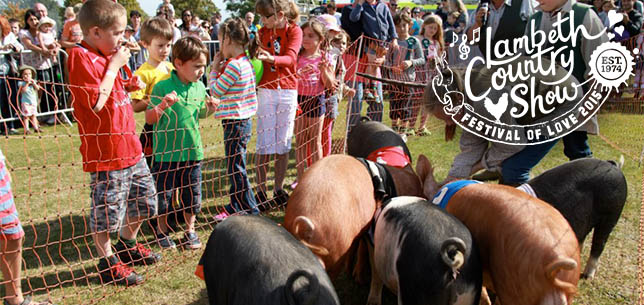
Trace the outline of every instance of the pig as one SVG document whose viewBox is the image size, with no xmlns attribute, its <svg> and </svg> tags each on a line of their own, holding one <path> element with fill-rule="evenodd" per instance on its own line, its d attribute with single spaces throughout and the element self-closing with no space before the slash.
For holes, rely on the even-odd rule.
<svg viewBox="0 0 644 305">
<path fill-rule="evenodd" d="M 329 278 L 313 253 L 284 229 L 269 219 L 259 216 L 231 216 L 216 226 L 209 238 L 201 260 L 210 304 L 225 305 L 294 305 L 298 304 L 339 305 L 339 299 Z"/>
<path fill-rule="evenodd" d="M 412 156 L 402 136 L 386 125 L 380 122 L 367 120 L 369 118 L 363 118 L 355 127 L 354 125 L 347 137 L 347 152 L 350 156 L 365 158 L 375 162 L 386 164 L 386 158 L 377 159 L 378 156 L 372 153 L 390 149 L 396 149 L 395 154 L 403 159 L 402 163 L 393 161 L 390 165 L 402 168 L 407 164 L 411 164 Z M 396 166 L 399 164 L 403 166 Z"/>
<path fill-rule="evenodd" d="M 386 205 L 376 220 L 372 264 L 372 281 L 368 301 L 369 305 L 381 305 L 381 294 L 383 283 L 393 292 L 398 294 L 398 305 L 423 304 L 452 304 L 467 305 L 478 304 L 481 291 L 482 273 L 478 250 L 468 229 L 457 219 L 443 210 L 433 206 L 425 199 L 417 197 L 402 196 L 391 199 Z"/>
<path fill-rule="evenodd" d="M 372 222 L 375 212 L 380 206 L 382 197 L 377 199 L 370 172 L 364 164 L 351 156 L 343 155 L 331 155 L 317 162 L 304 173 L 297 186 L 290 196 L 286 208 L 284 220 L 284 227 L 313 251 L 320 259 L 330 276 L 334 277 L 351 266 L 355 266 L 354 275 L 360 275 L 365 270 L 360 267 L 367 265 L 366 247 L 361 247 L 361 252 L 357 251 L 362 238 Z M 420 178 L 412 171 L 385 166 L 389 173 L 397 195 L 422 196 L 423 190 Z"/>
<path fill-rule="evenodd" d="M 496 292 L 501 304 L 524 305 L 547 304 L 551 305 L 570 304 L 575 294 L 580 274 L 580 262 L 579 245 L 573 230 L 561 213 L 547 203 L 510 186 L 475 183 L 465 186 L 446 199 L 445 209 L 465 224 L 470 231 L 479 249 L 483 266 L 483 286 Z M 431 165 L 427 166 L 428 160 L 419 158 L 419 162 L 425 164 L 423 175 L 426 195 L 443 194 L 443 190 L 436 192 L 438 185 L 434 177 Z M 483 303 L 490 304 L 484 293 L 481 298 Z M 450 188 L 449 184 L 443 188 Z"/>
<path fill-rule="evenodd" d="M 627 182 L 621 170 L 622 159 L 621 163 L 590 158 L 585 158 L 566 163 L 551 169 L 538 176 L 519 187 L 532 193 L 537 197 L 553 206 L 564 216 L 571 226 L 581 246 L 587 235 L 594 229 L 590 254 L 581 278 L 591 279 L 595 276 L 600 256 L 612 231 L 621 215 L 627 196 Z"/>
</svg>

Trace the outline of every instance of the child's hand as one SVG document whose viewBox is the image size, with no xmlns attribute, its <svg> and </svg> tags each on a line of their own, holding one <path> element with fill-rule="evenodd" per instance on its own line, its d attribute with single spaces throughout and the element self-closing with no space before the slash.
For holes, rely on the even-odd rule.
<svg viewBox="0 0 644 305">
<path fill-rule="evenodd" d="M 305 76 L 306 75 L 313 73 L 315 70 L 315 68 L 313 64 L 308 64 L 297 71 L 297 74 Z"/>
<path fill-rule="evenodd" d="M 118 70 L 126 64 L 127 64 L 131 55 L 130 52 L 129 48 L 125 46 L 120 46 L 118 50 L 114 53 L 110 59 L 110 62 L 108 68 L 112 68 L 113 71 Z"/>
<path fill-rule="evenodd" d="M 172 92 L 165 95 L 161 103 L 162 107 L 165 109 L 169 108 L 170 107 L 175 104 L 178 100 L 178 97 L 176 91 L 172 91 Z"/>
<path fill-rule="evenodd" d="M 273 64 L 275 59 L 274 60 L 274 56 L 270 54 L 267 50 L 261 49 L 260 49 L 257 54 L 256 58 L 262 61 L 269 62 L 267 63 Z"/>
<path fill-rule="evenodd" d="M 128 82 L 125 86 L 126 91 L 131 92 L 145 89 L 146 88 L 146 84 L 136 75 L 134 75 Z"/>
<path fill-rule="evenodd" d="M 220 100 L 210 96 L 209 95 L 206 99 L 206 105 L 209 111 L 211 112 L 215 112 L 217 110 L 219 103 L 220 105 Z"/>
<path fill-rule="evenodd" d="M 211 72 L 213 72 L 217 73 L 221 72 L 222 58 L 221 52 L 218 52 L 212 60 L 211 68 Z"/>
<path fill-rule="evenodd" d="M 397 42 L 397 39 L 393 39 L 390 45 L 393 49 L 394 50 L 398 50 L 399 48 L 399 46 Z"/>
<path fill-rule="evenodd" d="M 404 71 L 405 70 L 406 70 L 410 67 L 412 66 L 412 61 L 410 60 L 406 60 L 402 62 L 401 61 L 400 68 L 400 69 Z"/>
<path fill-rule="evenodd" d="M 356 93 L 356 90 L 352 88 L 348 88 L 347 90 L 346 88 L 346 97 L 350 100 L 352 100 Z"/>
</svg>

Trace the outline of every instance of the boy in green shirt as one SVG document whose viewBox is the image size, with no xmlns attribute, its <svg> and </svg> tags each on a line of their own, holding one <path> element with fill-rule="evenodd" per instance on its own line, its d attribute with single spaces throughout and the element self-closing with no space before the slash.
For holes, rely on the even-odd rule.
<svg viewBox="0 0 644 305">
<path fill-rule="evenodd" d="M 204 157 L 198 121 L 217 109 L 217 101 L 207 95 L 205 86 L 199 80 L 204 73 L 207 62 L 208 49 L 196 37 L 183 37 L 174 44 L 172 51 L 175 70 L 171 74 L 170 78 L 158 82 L 153 89 L 146 113 L 146 123 L 154 125 L 153 146 L 154 159 L 152 172 L 155 175 L 158 193 L 159 229 L 156 235 L 161 247 L 170 248 L 177 246 L 168 236 L 167 223 L 167 213 L 175 189 L 179 191 L 187 225 L 182 242 L 188 249 L 197 249 L 201 247 L 201 243 L 194 229 L 195 219 L 201 208 L 201 161 Z"/>
</svg>

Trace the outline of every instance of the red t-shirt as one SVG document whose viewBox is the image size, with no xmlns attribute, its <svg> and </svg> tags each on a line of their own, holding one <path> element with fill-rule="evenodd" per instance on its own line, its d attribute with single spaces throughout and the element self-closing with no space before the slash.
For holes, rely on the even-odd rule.
<svg viewBox="0 0 644 305">
<path fill-rule="evenodd" d="M 279 83 L 279 88 L 284 89 L 297 89 L 297 84 L 296 69 L 298 54 L 300 50 L 302 41 L 302 31 L 300 27 L 294 23 L 288 22 L 285 28 L 279 29 L 269 29 L 263 26 L 258 32 L 261 47 L 266 50 L 275 57 L 275 64 L 270 64 L 264 61 L 263 66 L 263 75 L 258 87 L 272 89 L 277 89 Z"/>
<path fill-rule="evenodd" d="M 136 164 L 141 159 L 142 151 L 140 142 L 136 134 L 134 117 L 130 99 L 124 88 L 124 81 L 119 73 L 115 81 L 113 89 L 104 107 L 97 113 L 92 110 L 99 96 L 98 88 L 106 72 L 109 59 L 82 41 L 81 46 L 77 46 L 71 49 L 68 57 L 70 90 L 72 94 L 72 103 L 77 121 L 81 142 L 80 150 L 83 160 L 83 171 L 88 172 L 108 171 L 122 169 Z"/>
</svg>

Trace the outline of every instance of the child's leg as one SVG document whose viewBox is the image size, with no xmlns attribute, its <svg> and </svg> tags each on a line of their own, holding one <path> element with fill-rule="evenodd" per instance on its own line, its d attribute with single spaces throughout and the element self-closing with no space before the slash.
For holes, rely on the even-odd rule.
<svg viewBox="0 0 644 305">
<path fill-rule="evenodd" d="M 169 233 L 168 220 L 169 206 L 173 203 L 174 184 L 175 177 L 174 176 L 175 169 L 172 167 L 170 162 L 153 162 L 152 167 L 152 172 L 154 177 L 157 193 L 158 191 L 157 200 L 157 209 L 158 213 L 157 222 L 157 228 L 156 235 L 161 237 Z"/>
<path fill-rule="evenodd" d="M 229 177 L 230 185 L 229 192 L 231 201 L 227 208 L 226 212 L 231 213 L 231 208 L 238 211 L 246 211 L 249 213 L 255 214 L 259 212 L 257 208 L 257 203 L 248 178 L 246 170 L 246 147 L 251 135 L 252 121 L 246 119 L 244 120 L 225 120 L 221 122 L 224 127 L 224 142 L 227 161 L 227 173 Z"/>
<path fill-rule="evenodd" d="M 300 180 L 306 168 L 307 150 L 308 143 L 306 135 L 305 124 L 304 118 L 305 114 L 304 113 L 296 118 L 295 125 L 296 147 L 296 162 L 297 176 L 297 180 Z"/>
<path fill-rule="evenodd" d="M 318 161 L 322 158 L 323 154 L 322 143 L 322 130 L 323 126 L 324 116 L 317 117 L 306 118 L 306 124 L 308 125 L 307 132 L 308 143 L 310 143 L 311 149 L 312 154 L 311 155 L 312 162 L 314 163 Z"/>
<path fill-rule="evenodd" d="M 5 286 L 5 292 L 6 298 L 5 300 L 11 304 L 21 304 L 24 300 L 21 288 L 21 278 L 22 244 L 23 238 L 12 240 L 5 240 L 0 243 L 1 250 L 0 263 L 0 269 L 3 275 L 3 279 L 6 281 Z"/>
<path fill-rule="evenodd" d="M 325 157 L 331 154 L 332 148 L 332 132 L 334 120 L 332 118 L 328 117 L 325 116 L 323 123 L 322 137 L 323 153 L 323 157 Z"/>
<path fill-rule="evenodd" d="M 184 214 L 186 225 L 184 237 L 185 237 L 187 243 L 187 247 L 191 249 L 196 249 L 201 247 L 201 243 L 198 237 L 195 233 L 195 228 L 196 216 L 201 210 L 201 161 L 188 161 L 186 162 L 181 162 L 180 174 L 181 176 L 181 190 L 182 206 L 184 209 Z"/>
<path fill-rule="evenodd" d="M 39 123 L 35 115 L 31 115 L 29 119 L 30 120 L 33 127 L 35 131 L 40 131 Z"/>
<path fill-rule="evenodd" d="M 33 126 L 32 116 L 25 116 L 24 119 L 24 126 L 25 132 L 28 132 L 30 129 L 30 122 Z M 35 125 L 34 128 L 36 128 Z"/>
<path fill-rule="evenodd" d="M 266 154 L 256 154 L 256 180 L 257 186 L 261 192 L 265 194 L 267 191 L 267 185 L 266 187 L 267 177 L 268 165 L 270 161 L 272 155 Z M 276 166 L 277 168 L 277 163 Z"/>
</svg>

